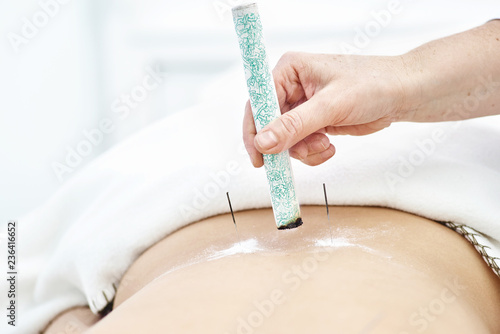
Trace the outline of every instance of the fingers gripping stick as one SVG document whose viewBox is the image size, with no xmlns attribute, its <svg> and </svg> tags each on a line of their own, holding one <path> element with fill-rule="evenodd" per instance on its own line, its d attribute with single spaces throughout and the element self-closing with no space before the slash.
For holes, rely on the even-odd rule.
<svg viewBox="0 0 500 334">
<path fill-rule="evenodd" d="M 262 26 L 259 15 L 257 5 L 254 3 L 233 8 L 233 18 L 242 55 L 252 111 L 257 132 L 281 115 L 273 79 L 269 66 L 262 33 Z M 264 164 L 270 189 L 273 211 L 278 229 L 288 229 L 303 225 L 300 216 L 300 208 L 296 195 L 289 153 L 286 151 L 278 154 L 264 154 Z"/>
</svg>

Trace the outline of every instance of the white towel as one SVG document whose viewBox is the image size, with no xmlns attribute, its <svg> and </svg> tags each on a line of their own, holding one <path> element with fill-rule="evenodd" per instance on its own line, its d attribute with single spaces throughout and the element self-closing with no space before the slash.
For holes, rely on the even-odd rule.
<svg viewBox="0 0 500 334">
<path fill-rule="evenodd" d="M 144 250 L 176 229 L 193 221 L 229 211 L 225 193 L 229 190 L 234 210 L 269 207 L 270 202 L 264 169 L 253 169 L 244 150 L 241 138 L 242 111 L 246 95 L 242 70 L 224 81 L 209 101 L 156 123 L 100 157 L 68 181 L 58 193 L 42 208 L 19 220 L 20 292 L 19 333 L 32 333 L 41 328 L 56 314 L 72 306 L 89 304 L 94 312 L 103 308 L 114 295 L 113 284 L 117 285 L 125 271 Z M 339 136 L 330 138 L 337 148 L 337 155 L 322 166 L 310 167 L 294 161 L 293 165 L 300 204 L 324 204 L 322 182 L 327 184 L 331 205 L 368 205 L 396 208 L 435 220 L 467 225 L 483 233 L 493 256 L 500 257 L 500 117 L 495 116 L 471 121 L 430 124 L 416 124 L 400 123 L 378 133 L 362 137 Z"/>
</svg>

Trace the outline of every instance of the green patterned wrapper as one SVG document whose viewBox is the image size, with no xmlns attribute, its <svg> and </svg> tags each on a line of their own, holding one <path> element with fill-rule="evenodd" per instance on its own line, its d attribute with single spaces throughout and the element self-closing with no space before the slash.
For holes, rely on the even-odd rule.
<svg viewBox="0 0 500 334">
<path fill-rule="evenodd" d="M 255 3 L 236 7 L 232 9 L 234 23 L 240 46 L 253 115 L 257 132 L 273 120 L 281 116 L 273 78 L 270 70 L 264 43 L 261 20 L 258 11 L 257 5 Z M 288 151 L 277 154 L 264 155 L 264 164 L 270 189 L 273 211 L 278 229 L 286 229 L 301 226 L 300 209 L 296 195 L 292 170 Z"/>
</svg>

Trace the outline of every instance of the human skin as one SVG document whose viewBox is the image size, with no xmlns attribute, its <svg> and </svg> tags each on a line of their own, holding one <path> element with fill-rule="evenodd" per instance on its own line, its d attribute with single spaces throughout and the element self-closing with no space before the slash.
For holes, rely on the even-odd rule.
<svg viewBox="0 0 500 334">
<path fill-rule="evenodd" d="M 421 217 L 391 209 L 368 207 L 331 207 L 329 223 L 323 206 L 303 206 L 302 211 L 304 225 L 295 229 L 282 231 L 276 230 L 271 209 L 236 212 L 239 240 L 229 214 L 209 218 L 182 228 L 151 247 L 137 259 L 124 276 L 118 288 L 113 311 L 85 332 L 89 334 L 112 333 L 314 333 L 474 333 L 499 333 L 500 327 L 497 317 L 500 311 L 500 282 L 475 249 L 461 236 L 440 224 Z"/>
<path fill-rule="evenodd" d="M 330 159 L 336 152 L 327 135 L 366 135 L 386 128 L 393 122 L 430 122 L 460 120 L 500 114 L 500 20 L 492 20 L 477 28 L 430 42 L 400 56 L 372 56 L 287 53 L 280 59 L 273 72 L 277 93 L 282 115 L 256 134 L 249 102 L 247 102 L 243 124 L 243 136 L 246 147 L 254 167 L 263 166 L 262 154 L 275 154 L 290 148 L 290 155 L 309 165 L 318 165 Z"/>
</svg>

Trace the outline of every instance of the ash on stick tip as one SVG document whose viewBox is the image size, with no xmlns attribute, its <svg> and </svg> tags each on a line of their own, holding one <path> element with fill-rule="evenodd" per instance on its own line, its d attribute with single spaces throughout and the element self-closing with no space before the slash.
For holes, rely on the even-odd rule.
<svg viewBox="0 0 500 334">
<path fill-rule="evenodd" d="M 283 225 L 277 228 L 280 230 L 291 229 L 301 226 L 303 223 L 302 219 L 299 217 L 297 220 L 287 225 Z"/>
</svg>

